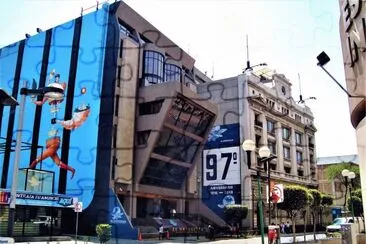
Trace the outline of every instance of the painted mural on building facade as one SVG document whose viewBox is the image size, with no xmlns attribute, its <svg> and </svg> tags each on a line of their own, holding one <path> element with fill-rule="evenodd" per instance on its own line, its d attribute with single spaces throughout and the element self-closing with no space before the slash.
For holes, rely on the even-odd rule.
<svg viewBox="0 0 366 244">
<path fill-rule="evenodd" d="M 240 147 L 239 124 L 229 124 L 227 125 L 220 125 L 214 126 L 209 135 L 208 140 L 203 151 L 203 156 L 202 177 L 203 181 L 202 192 L 202 200 L 205 205 L 222 218 L 224 218 L 224 209 L 226 205 L 235 204 L 241 204 L 240 165 Z"/>
<path fill-rule="evenodd" d="M 29 88 L 55 87 L 64 90 L 63 97 L 56 94 L 46 94 L 42 97 L 27 95 L 25 104 L 24 123 L 22 130 L 22 148 L 19 165 L 18 195 L 17 204 L 24 205 L 47 206 L 65 206 L 72 205 L 72 198 L 77 197 L 83 204 L 84 208 L 88 207 L 93 198 L 95 181 L 95 173 L 99 114 L 104 61 L 104 45 L 106 38 L 108 16 L 108 7 L 106 7 L 11 45 L 2 48 L 0 54 L 0 73 L 1 87 L 9 94 L 20 100 L 20 91 L 25 81 Z M 16 135 L 19 113 L 18 108 L 3 107 L 1 121 L 1 139 L 5 146 L 0 156 L 1 187 L 5 192 L 11 187 L 14 158 L 14 140 Z"/>
</svg>

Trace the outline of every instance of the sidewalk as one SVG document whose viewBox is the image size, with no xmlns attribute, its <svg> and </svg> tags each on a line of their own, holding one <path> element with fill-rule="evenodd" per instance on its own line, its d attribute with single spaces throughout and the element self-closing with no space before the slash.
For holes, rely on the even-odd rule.
<svg viewBox="0 0 366 244">
<path fill-rule="evenodd" d="M 227 244 L 261 244 L 261 237 L 259 236 L 247 239 L 240 238 L 238 239 L 234 238 L 230 239 L 219 239 L 214 241 L 210 241 L 204 237 L 200 237 L 198 241 L 195 236 L 189 236 L 184 241 L 184 237 L 174 237 L 169 240 L 164 240 L 150 239 L 138 241 L 139 240 L 114 239 L 110 240 L 107 244 L 158 244 L 197 243 Z M 77 242 L 73 241 L 35 242 L 16 242 L 22 244 L 41 244 L 45 243 L 56 244 L 86 244 L 99 243 L 99 240 L 95 237 L 91 237 L 89 241 L 85 241 L 79 240 Z M 293 243 L 293 236 L 282 236 L 281 239 L 281 244 Z M 300 244 L 301 243 L 305 243 L 303 234 L 298 233 L 296 238 L 296 242 Z M 306 244 L 311 244 L 315 243 L 313 240 L 313 234 L 306 234 L 306 240 L 307 240 Z M 317 240 L 326 239 L 325 234 L 317 234 L 316 236 Z M 264 240 L 266 244 L 268 244 L 267 236 L 265 236 Z"/>
</svg>

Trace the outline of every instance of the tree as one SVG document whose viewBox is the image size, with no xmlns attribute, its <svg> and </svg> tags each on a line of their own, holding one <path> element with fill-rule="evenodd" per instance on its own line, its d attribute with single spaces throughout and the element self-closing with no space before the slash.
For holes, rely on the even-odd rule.
<svg viewBox="0 0 366 244">
<path fill-rule="evenodd" d="M 111 230 L 112 226 L 108 224 L 98 224 L 96 227 L 96 232 L 98 237 L 100 241 L 100 243 L 105 243 L 110 240 L 111 236 Z"/>
<path fill-rule="evenodd" d="M 279 209 L 287 211 L 287 212 L 291 219 L 292 223 L 293 239 L 295 243 L 296 240 L 296 218 L 299 213 L 301 213 L 307 205 L 309 201 L 309 195 L 306 188 L 296 185 L 288 185 L 284 187 L 284 200 L 283 202 L 278 204 Z"/>
<path fill-rule="evenodd" d="M 230 205 L 226 205 L 224 208 L 224 212 L 225 218 L 227 222 L 240 223 L 241 225 L 241 221 L 247 217 L 248 211 L 248 206 L 244 205 L 236 204 L 232 204 Z"/>
<path fill-rule="evenodd" d="M 312 195 L 309 190 L 306 190 L 307 194 L 307 199 L 308 197 L 307 203 L 305 207 L 305 211 L 304 224 L 304 240 L 306 243 L 306 230 L 307 222 L 308 218 L 309 208 L 313 202 L 314 200 Z"/>
<path fill-rule="evenodd" d="M 322 196 L 321 192 L 315 189 L 309 189 L 309 193 L 312 195 L 313 199 L 313 200 L 310 206 L 313 219 L 313 232 L 314 240 L 316 240 L 316 224 L 319 214 L 321 206 L 322 200 Z"/>
<path fill-rule="evenodd" d="M 333 180 L 338 179 L 345 187 L 345 180 L 343 176 L 342 177 L 342 172 L 344 169 L 348 169 L 348 170 L 353 172 L 356 174 L 356 178 L 354 180 L 355 187 L 360 187 L 360 179 L 359 166 L 355 165 L 351 163 L 341 162 L 343 163 L 335 164 L 331 165 L 326 168 L 326 173 L 327 177 L 329 180 Z"/>
<path fill-rule="evenodd" d="M 362 191 L 360 188 L 351 192 L 351 196 L 352 195 L 350 199 L 348 199 L 348 208 L 351 209 L 353 208 L 354 214 L 354 216 L 359 217 L 360 217 L 364 220 L 363 210 L 362 195 Z M 352 203 L 353 205 L 353 206 L 351 205 Z"/>
<path fill-rule="evenodd" d="M 321 205 L 320 209 L 321 215 L 322 218 L 322 213 L 324 209 L 325 208 L 330 206 L 334 204 L 333 203 L 334 197 L 330 195 L 322 193 L 321 194 Z M 321 223 L 323 224 L 323 222 L 321 219 Z"/>
</svg>

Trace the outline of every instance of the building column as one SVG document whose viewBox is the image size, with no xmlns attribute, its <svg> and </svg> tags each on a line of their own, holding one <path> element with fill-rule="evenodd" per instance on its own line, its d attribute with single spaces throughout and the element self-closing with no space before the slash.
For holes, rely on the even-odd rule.
<svg viewBox="0 0 366 244">
<path fill-rule="evenodd" d="M 309 137 L 305 130 L 304 136 L 304 140 L 303 155 L 304 160 L 303 164 L 304 170 L 304 176 L 307 177 L 308 180 L 311 180 L 310 160 L 309 140 Z"/>
<path fill-rule="evenodd" d="M 276 122 L 275 127 L 276 139 L 277 143 L 276 143 L 277 161 L 277 171 L 281 172 L 282 174 L 284 171 L 284 165 L 283 160 L 284 162 L 283 153 L 283 143 L 282 130 L 282 126 L 280 122 Z"/>
<path fill-rule="evenodd" d="M 361 182 L 363 209 L 366 210 L 366 136 L 365 138 L 366 130 L 366 118 L 363 118 L 363 119 L 358 125 L 356 129 L 356 136 L 358 153 L 359 161 L 360 176 Z"/>
<path fill-rule="evenodd" d="M 263 146 L 267 146 L 268 145 L 268 141 L 267 126 L 267 120 L 265 116 L 265 114 L 261 113 L 259 116 L 259 121 L 261 121 L 263 125 L 262 130 L 262 135 L 261 139 L 259 143 L 261 144 L 256 146 L 259 148 Z"/>
<path fill-rule="evenodd" d="M 296 146 L 295 129 L 293 128 L 291 128 L 290 144 L 291 162 L 291 174 L 297 176 L 298 176 L 297 167 L 298 169 L 297 165 L 296 150 Z"/>
</svg>

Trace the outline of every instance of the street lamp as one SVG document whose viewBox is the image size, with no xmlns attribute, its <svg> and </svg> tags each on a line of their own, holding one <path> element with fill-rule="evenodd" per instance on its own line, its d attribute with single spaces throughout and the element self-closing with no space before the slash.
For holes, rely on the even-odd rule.
<svg viewBox="0 0 366 244">
<path fill-rule="evenodd" d="M 266 146 L 264 146 L 260 148 L 258 153 L 259 153 L 260 158 L 261 158 L 259 162 L 263 162 L 264 164 L 264 170 L 267 171 L 268 175 L 267 179 L 268 181 L 268 204 L 268 210 L 269 214 L 268 221 L 268 226 L 271 225 L 271 193 L 270 174 L 270 161 L 273 159 L 278 158 L 275 156 L 271 156 L 271 152 L 269 148 Z"/>
<path fill-rule="evenodd" d="M 330 57 L 323 51 L 317 57 L 318 62 L 317 64 L 323 71 L 327 73 L 334 82 L 346 93 L 349 98 L 365 98 L 365 96 L 359 96 L 351 95 L 336 79 L 324 68 L 324 64 L 325 65 L 330 61 Z"/>
<path fill-rule="evenodd" d="M 346 189 L 345 195 L 344 210 L 345 212 L 346 208 L 347 197 L 348 183 L 349 185 L 348 179 L 349 179 L 351 184 L 350 185 L 350 192 L 351 206 L 351 210 L 353 219 L 354 221 L 354 213 L 352 197 L 352 191 L 353 181 L 356 176 L 354 172 L 347 170 L 349 169 L 345 169 L 343 170 L 342 171 L 342 176 L 344 177 Z"/>
<path fill-rule="evenodd" d="M 264 223 L 263 219 L 262 200 L 261 186 L 260 179 L 260 171 L 258 168 L 257 173 L 258 195 L 257 205 L 259 213 L 260 222 L 261 242 L 263 244 L 264 244 Z M 252 168 L 251 167 L 251 152 L 255 150 L 255 142 L 251 140 L 245 140 L 242 145 L 242 149 L 247 153 L 248 169 Z"/>
<path fill-rule="evenodd" d="M 23 86 L 20 91 L 21 99 L 19 106 L 19 114 L 16 141 L 12 180 L 10 195 L 9 211 L 8 220 L 8 228 L 7 230 L 9 238 L 13 236 L 13 232 L 15 219 L 16 197 L 16 193 L 17 189 L 19 165 L 21 151 L 22 137 L 22 133 L 24 118 L 26 95 L 35 95 L 45 96 L 48 98 L 56 100 L 62 99 L 64 94 L 64 90 L 54 84 L 52 86 L 36 89 L 36 85 L 34 81 L 33 84 L 32 89 L 27 88 L 27 81 L 24 81 Z M 19 105 L 14 98 L 8 95 L 5 91 L 1 90 L 0 94 L 1 102 L 12 105 Z"/>
</svg>

